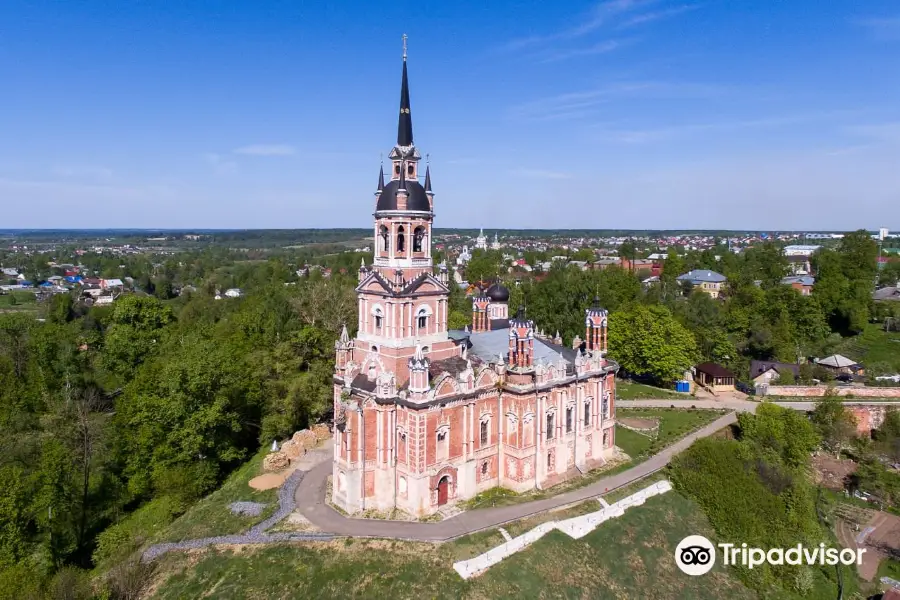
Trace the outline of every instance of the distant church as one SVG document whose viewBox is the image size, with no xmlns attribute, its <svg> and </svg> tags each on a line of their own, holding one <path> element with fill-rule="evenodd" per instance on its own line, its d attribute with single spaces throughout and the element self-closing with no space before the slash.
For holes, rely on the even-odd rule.
<svg viewBox="0 0 900 600">
<path fill-rule="evenodd" d="M 448 272 L 445 264 L 434 269 L 431 246 L 434 202 L 430 166 L 426 166 L 424 184 L 419 182 L 420 154 L 413 142 L 405 37 L 397 143 L 390 153 L 391 168 L 388 182 L 380 171 L 375 192 L 375 222 L 376 242 L 374 264 L 360 267 L 358 288 L 359 326 L 355 340 L 344 329 L 337 343 L 334 382 L 335 421 L 332 502 L 346 511 L 401 509 L 415 515 L 426 515 L 497 485 L 521 492 L 555 484 L 578 472 L 605 464 L 614 455 L 615 374 L 619 366 L 607 358 L 607 312 L 595 304 L 585 310 L 585 339 L 568 348 L 539 335 L 522 307 L 511 317 L 508 306 L 509 291 L 497 283 L 473 300 L 472 331 L 448 331 Z"/>
</svg>

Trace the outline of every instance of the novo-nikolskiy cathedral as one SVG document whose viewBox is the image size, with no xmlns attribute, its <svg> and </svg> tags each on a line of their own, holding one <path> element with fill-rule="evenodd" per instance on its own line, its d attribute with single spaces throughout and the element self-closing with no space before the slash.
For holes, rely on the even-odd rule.
<svg viewBox="0 0 900 600">
<path fill-rule="evenodd" d="M 615 374 L 619 366 L 607 358 L 607 312 L 595 304 L 585 309 L 585 340 L 576 339 L 573 349 L 539 335 L 522 307 L 510 313 L 508 289 L 497 283 L 472 300 L 472 331 L 448 330 L 448 272 L 445 264 L 436 268 L 432 259 L 434 195 L 429 164 L 420 174 L 421 154 L 414 143 L 405 41 L 404 37 L 398 131 L 387 179 L 382 166 L 374 193 L 374 264 L 360 267 L 358 293 L 359 328 L 354 340 L 345 328 L 336 344 L 333 503 L 348 512 L 399 509 L 420 517 L 497 485 L 517 491 L 550 486 L 573 475 L 602 465 L 614 456 Z"/>
</svg>

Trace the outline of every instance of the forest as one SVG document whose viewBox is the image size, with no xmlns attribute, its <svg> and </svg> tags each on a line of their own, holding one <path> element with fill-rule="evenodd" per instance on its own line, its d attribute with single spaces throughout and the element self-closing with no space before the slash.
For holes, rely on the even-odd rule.
<svg viewBox="0 0 900 600">
<path fill-rule="evenodd" d="M 343 322 L 356 329 L 355 276 L 324 279 L 315 272 L 300 285 L 285 285 L 283 268 L 263 264 L 255 267 L 256 278 L 243 280 L 249 295 L 236 301 L 217 301 L 203 290 L 166 301 L 151 295 L 131 294 L 119 298 L 112 307 L 82 308 L 68 295 L 54 295 L 42 321 L 27 312 L 0 313 L 0 423 L 3 448 L 0 466 L 0 597 L 22 598 L 22 581 L 35 582 L 35 590 L 54 590 L 64 581 L 87 577 L 87 570 L 132 548 L 125 544 L 103 544 L 103 532 L 140 507 L 165 505 L 169 521 L 219 484 L 227 474 L 261 447 L 323 418 L 330 411 L 333 343 Z M 127 591 L 111 583 L 110 597 L 127 597 Z"/>
</svg>

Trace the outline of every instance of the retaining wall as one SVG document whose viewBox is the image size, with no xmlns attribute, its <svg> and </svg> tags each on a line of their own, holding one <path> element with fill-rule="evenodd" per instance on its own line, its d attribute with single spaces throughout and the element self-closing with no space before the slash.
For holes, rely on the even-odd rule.
<svg viewBox="0 0 900 600">
<path fill-rule="evenodd" d="M 823 397 L 829 388 L 825 386 L 769 386 L 758 387 L 760 395 L 795 397 Z M 833 388 L 835 394 L 842 396 L 851 395 L 858 398 L 900 398 L 900 387 L 871 387 L 837 386 Z"/>
<path fill-rule="evenodd" d="M 465 580 L 482 573 L 490 567 L 533 543 L 555 528 L 578 540 L 585 536 L 606 520 L 622 516 L 627 509 L 644 503 L 648 498 L 671 491 L 672 487 L 668 481 L 662 480 L 596 512 L 564 520 L 546 522 L 523 534 L 472 559 L 455 563 L 453 567 Z"/>
</svg>

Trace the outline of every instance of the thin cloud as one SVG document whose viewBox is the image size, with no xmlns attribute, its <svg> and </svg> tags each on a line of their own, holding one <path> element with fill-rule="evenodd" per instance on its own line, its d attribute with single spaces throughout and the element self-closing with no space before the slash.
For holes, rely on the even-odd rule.
<svg viewBox="0 0 900 600">
<path fill-rule="evenodd" d="M 854 114 L 854 111 L 824 111 L 802 114 L 718 122 L 689 124 L 652 129 L 626 130 L 603 130 L 600 135 L 601 140 L 629 144 L 642 144 L 658 142 L 693 134 L 708 132 L 719 132 L 761 128 L 774 128 L 824 120 L 829 120 Z"/>
<path fill-rule="evenodd" d="M 593 115 L 599 106 L 617 99 L 630 98 L 657 98 L 664 99 L 687 98 L 691 99 L 720 97 L 728 92 L 728 88 L 719 85 L 682 82 L 668 82 L 639 81 L 635 82 L 621 82 L 586 91 L 561 94 L 556 96 L 538 99 L 515 106 L 510 109 L 510 114 L 513 118 L 538 121 L 582 118 Z"/>
<path fill-rule="evenodd" d="M 560 61 L 578 57 L 605 54 L 617 50 L 633 42 L 635 40 L 609 40 L 595 44 L 585 48 L 580 48 L 556 51 L 545 53 L 539 63 L 547 63 Z"/>
<path fill-rule="evenodd" d="M 539 169 L 521 168 L 510 171 L 510 175 L 533 178 L 557 180 L 564 179 L 571 179 L 572 175 L 568 173 L 556 171 Z"/>
<path fill-rule="evenodd" d="M 237 167 L 237 163 L 215 153 L 207 153 L 202 157 L 213 169 L 218 174 L 223 174 L 235 171 Z"/>
<path fill-rule="evenodd" d="M 290 145 L 282 144 L 254 144 L 235 149 L 233 153 L 237 154 L 259 156 L 287 156 L 296 154 L 296 149 Z"/>
<path fill-rule="evenodd" d="M 856 20 L 856 24 L 865 28 L 876 40 L 883 41 L 895 41 L 900 40 L 900 15 L 893 17 L 869 18 Z"/>
<path fill-rule="evenodd" d="M 53 169 L 53 174 L 60 177 L 66 178 L 89 179 L 100 181 L 107 181 L 113 178 L 113 171 L 107 167 L 97 166 L 73 166 L 58 166 Z"/>
<path fill-rule="evenodd" d="M 863 125 L 850 126 L 845 129 L 846 132 L 852 135 L 863 137 L 882 142 L 893 144 L 900 144 L 900 121 Z"/>
<path fill-rule="evenodd" d="M 624 21 L 618 25 L 618 29 L 623 29 L 673 17 L 688 12 L 698 9 L 701 6 L 698 4 L 690 4 L 657 11 L 640 14 L 630 18 Z"/>
<path fill-rule="evenodd" d="M 588 14 L 584 15 L 581 22 L 561 31 L 545 35 L 534 35 L 512 40 L 503 46 L 504 50 L 512 52 L 550 42 L 562 40 L 573 40 L 592 33 L 607 24 L 618 16 L 648 7 L 658 2 L 660 0 L 610 0 L 597 4 Z"/>
</svg>

